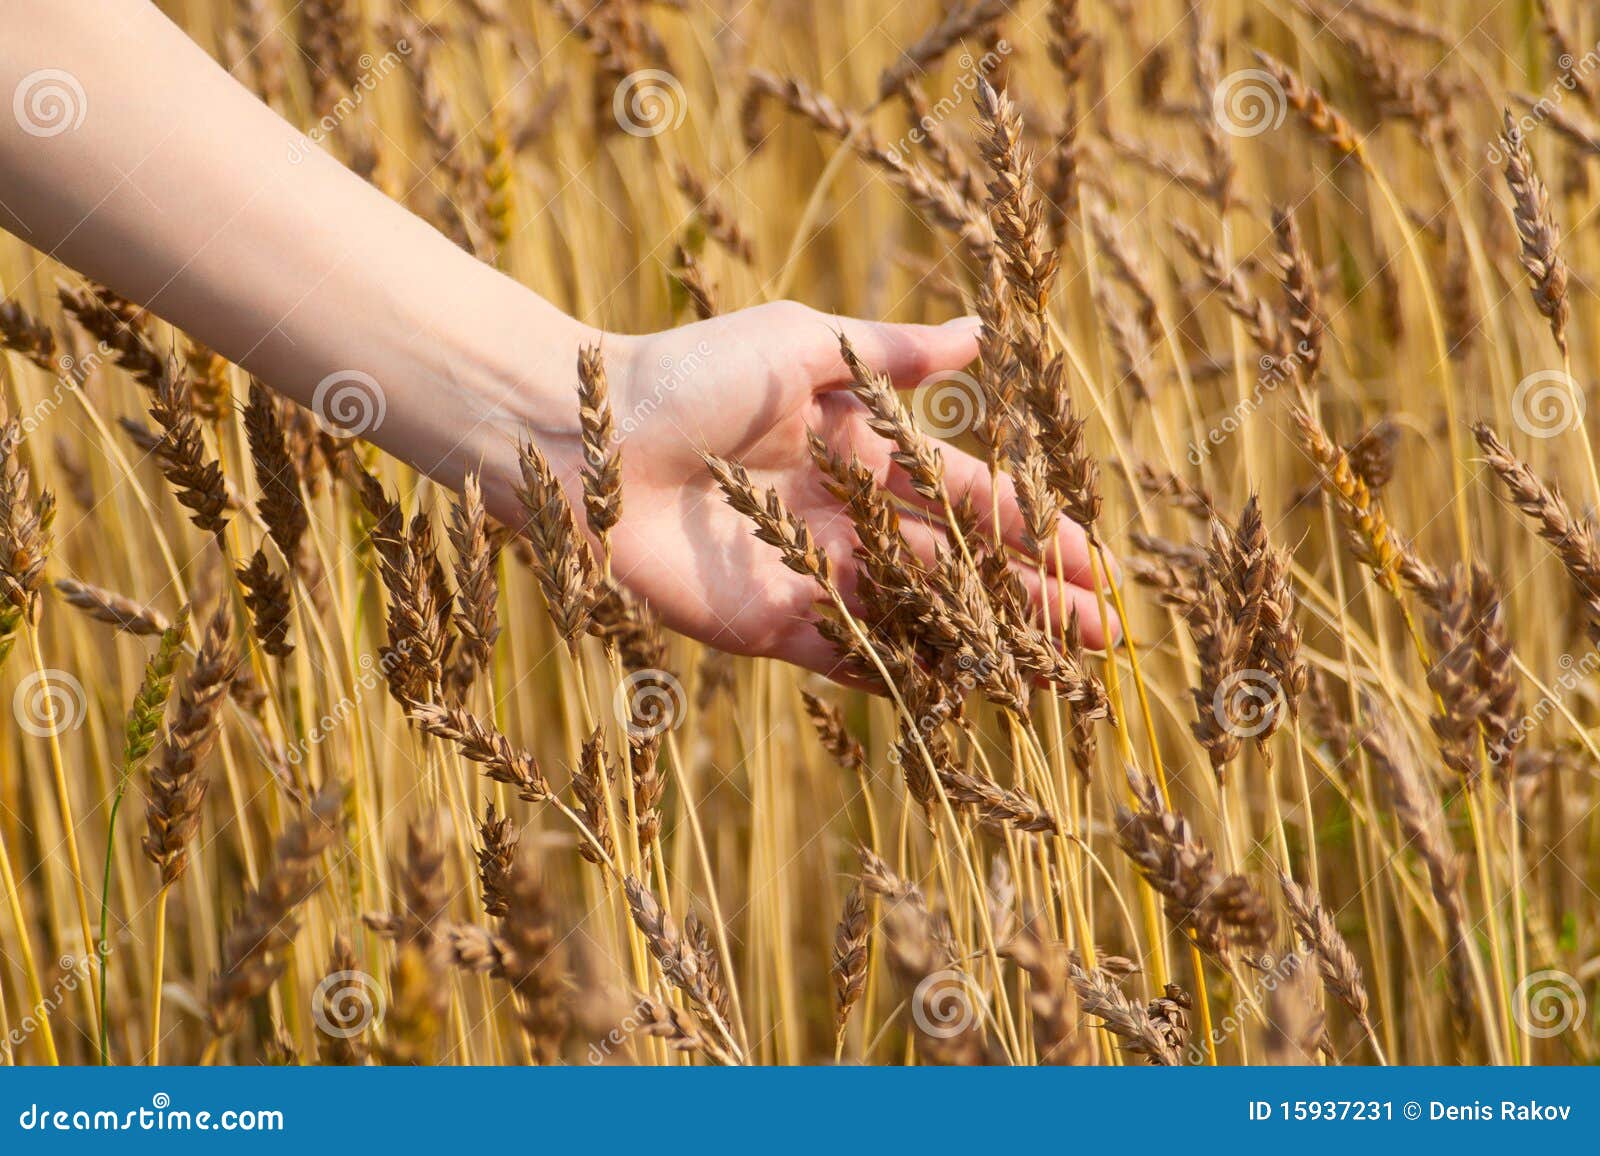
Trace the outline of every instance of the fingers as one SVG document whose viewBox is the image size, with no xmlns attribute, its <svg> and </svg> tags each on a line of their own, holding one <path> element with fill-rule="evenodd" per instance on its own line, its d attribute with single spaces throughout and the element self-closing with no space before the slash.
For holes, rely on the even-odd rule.
<svg viewBox="0 0 1600 1156">
<path fill-rule="evenodd" d="M 1010 565 L 1011 573 L 1021 581 L 1038 625 L 1049 621 L 1052 635 L 1057 635 L 1065 622 L 1075 610 L 1079 619 L 1083 643 L 1091 649 L 1101 649 L 1120 640 L 1123 628 L 1114 610 L 1107 606 L 1107 621 L 1102 623 L 1098 600 L 1091 590 L 1071 582 L 1062 583 L 1052 576 L 1041 579 L 1037 567 L 1014 561 Z M 927 565 L 935 564 L 937 547 L 950 551 L 943 530 L 909 517 L 901 520 L 901 531 L 914 554 Z"/>
<path fill-rule="evenodd" d="M 785 643 L 784 647 L 777 657 L 823 676 L 847 688 L 882 693 L 880 683 L 859 677 L 843 660 L 834 646 L 808 624 Z"/>
<path fill-rule="evenodd" d="M 1015 487 L 1009 475 L 992 476 L 987 465 L 976 457 L 948 444 L 940 444 L 940 450 L 944 461 L 945 485 L 953 503 L 959 503 L 964 499 L 973 507 L 980 529 L 989 536 L 994 533 L 997 506 L 1001 540 L 1012 549 L 1025 550 L 1024 539 L 1025 524 L 1017 501 Z M 1061 560 L 1061 577 L 1079 587 L 1090 588 L 1093 580 L 1087 536 L 1080 526 L 1063 517 L 1057 535 Z M 913 491 L 904 472 L 896 468 L 890 472 L 887 485 L 898 497 L 921 508 L 930 509 L 933 505 Z M 1044 560 L 1053 572 L 1056 565 L 1055 552 L 1047 549 Z"/>
<path fill-rule="evenodd" d="M 980 325 L 976 317 L 958 318 L 942 325 L 887 323 L 821 315 L 834 333 L 832 354 L 818 384 L 822 389 L 847 386 L 852 378 L 838 351 L 838 335 L 842 332 L 864 364 L 888 377 L 897 388 L 913 388 L 935 375 L 960 370 L 977 358 Z"/>
<path fill-rule="evenodd" d="M 1106 620 L 1102 622 L 1097 598 L 1091 590 L 1071 583 L 1060 583 L 1053 577 L 1045 579 L 1042 585 L 1038 571 L 1013 564 L 1012 569 L 1020 578 L 1036 611 L 1041 607 L 1042 597 L 1048 600 L 1048 612 L 1052 636 L 1058 636 L 1063 624 L 1075 611 L 1078 616 L 1083 644 L 1091 650 L 1102 650 L 1121 641 L 1122 625 L 1114 609 L 1108 604 L 1106 610 Z"/>
<path fill-rule="evenodd" d="M 1041 578 L 1037 568 L 1013 561 L 1010 568 L 1024 589 L 1037 624 L 1049 623 L 1051 636 L 1058 639 L 1064 623 L 1075 613 L 1079 621 L 1082 641 L 1090 650 L 1100 650 L 1119 642 L 1123 629 L 1114 611 L 1107 609 L 1107 620 L 1102 623 L 1097 600 L 1090 590 L 1049 577 Z M 773 656 L 808 669 L 850 688 L 878 691 L 877 684 L 854 675 L 832 644 L 819 635 L 811 621 L 797 618 L 778 644 Z M 950 550 L 942 527 L 911 515 L 901 519 L 901 530 L 910 551 L 927 566 L 936 565 L 939 549 Z M 841 540 L 826 547 L 834 566 L 835 580 L 850 614 L 870 628 L 867 612 L 857 593 L 858 576 L 847 545 Z"/>
</svg>

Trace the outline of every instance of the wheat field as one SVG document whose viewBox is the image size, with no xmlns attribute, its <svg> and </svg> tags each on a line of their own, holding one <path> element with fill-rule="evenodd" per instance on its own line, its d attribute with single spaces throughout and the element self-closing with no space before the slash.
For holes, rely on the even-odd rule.
<svg viewBox="0 0 1600 1156">
<path fill-rule="evenodd" d="M 1594 1062 L 1600 950 L 1600 560 L 1590 367 L 1599 347 L 1600 15 L 1574 0 L 1425 5 L 1408 0 L 675 0 L 163 0 L 162 10 L 307 137 L 475 254 L 590 324 L 638 334 L 785 298 L 841 315 L 914 321 L 980 316 L 981 360 L 900 394 L 846 348 L 856 393 L 910 488 L 940 511 L 932 563 L 906 547 L 907 504 L 867 468 L 817 445 L 817 470 L 850 519 L 863 581 L 847 599 L 811 527 L 734 460 L 706 466 L 761 543 L 814 585 L 848 687 L 776 662 L 728 656 L 664 631 L 611 567 L 606 532 L 630 499 L 615 467 L 653 407 L 613 410 L 601 352 L 571 366 L 590 466 L 569 480 L 526 451 L 520 527 L 490 519 L 476 485 L 453 495 L 324 417 L 299 410 L 161 319 L 10 238 L 0 239 L 0 887 L 0 1053 L 9 1064 L 1557 1064 Z M 1126 624 L 1120 646 L 1092 651 L 1062 601 L 1033 615 L 1018 573 L 1045 576 L 1059 518 L 1089 527 L 1094 606 Z M 1028 547 L 999 545 L 941 467 L 951 441 L 1016 477 Z M 663 393 L 696 368 L 662 366 Z"/>
</svg>

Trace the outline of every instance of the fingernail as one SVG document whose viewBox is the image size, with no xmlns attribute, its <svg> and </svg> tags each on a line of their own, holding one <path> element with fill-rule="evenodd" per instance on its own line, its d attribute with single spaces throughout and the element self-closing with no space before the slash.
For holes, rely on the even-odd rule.
<svg viewBox="0 0 1600 1156">
<path fill-rule="evenodd" d="M 982 328 L 982 319 L 976 315 L 969 315 L 952 319 L 944 323 L 942 327 L 975 332 Z"/>
</svg>

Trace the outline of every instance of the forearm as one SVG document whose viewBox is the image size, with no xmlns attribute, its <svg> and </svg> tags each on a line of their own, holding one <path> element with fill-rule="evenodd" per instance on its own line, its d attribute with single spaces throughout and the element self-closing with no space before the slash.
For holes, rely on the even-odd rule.
<svg viewBox="0 0 1600 1156">
<path fill-rule="evenodd" d="M 525 424 L 559 439 L 574 408 L 570 384 L 578 344 L 599 336 L 468 254 L 314 147 L 222 70 L 152 5 L 71 0 L 11 0 L 0 11 L 0 95 L 30 91 L 29 78 L 42 69 L 62 70 L 81 86 L 83 101 L 65 111 L 67 130 L 40 136 L 60 123 L 47 115 L 0 117 L 0 221 L 28 243 L 141 303 L 303 404 L 312 405 L 318 386 L 333 374 L 361 374 L 379 384 L 385 416 L 365 436 L 449 485 L 488 456 L 503 457 L 513 434 Z"/>
</svg>

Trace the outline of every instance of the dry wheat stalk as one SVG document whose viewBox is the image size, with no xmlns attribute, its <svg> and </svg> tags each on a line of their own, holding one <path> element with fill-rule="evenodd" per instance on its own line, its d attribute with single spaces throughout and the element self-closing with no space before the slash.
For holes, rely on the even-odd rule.
<svg viewBox="0 0 1600 1156">
<path fill-rule="evenodd" d="M 547 459 L 531 440 L 523 442 L 521 453 L 521 483 L 517 493 L 528 518 L 521 530 L 532 546 L 537 576 L 557 631 L 574 651 L 593 614 L 595 563 L 586 539 L 579 533 L 570 507 Z"/>
<path fill-rule="evenodd" d="M 304 537 L 309 527 L 309 515 L 302 496 L 299 474 L 289 453 L 278 401 L 264 386 L 252 379 L 244 421 L 259 492 L 257 509 L 281 555 L 292 566 L 299 565 Z"/>
<path fill-rule="evenodd" d="M 1544 483 L 1526 463 L 1516 458 L 1488 425 L 1478 423 L 1473 432 L 1490 466 L 1506 486 L 1517 508 L 1535 523 L 1540 536 L 1552 546 L 1574 584 L 1588 614 L 1590 635 L 1600 640 L 1600 552 L 1590 520 L 1574 518 L 1558 487 Z"/>
<path fill-rule="evenodd" d="M 1342 155 L 1364 158 L 1362 143 L 1355 129 L 1343 115 L 1329 103 L 1322 93 L 1308 84 L 1288 66 L 1265 52 L 1253 50 L 1252 55 L 1273 78 L 1290 106 L 1317 135 Z"/>
<path fill-rule="evenodd" d="M 57 359 L 57 344 L 54 332 L 49 326 L 39 321 L 20 304 L 12 300 L 0 300 L 0 347 L 17 353 L 47 372 L 56 373 L 60 368 Z"/>
<path fill-rule="evenodd" d="M 947 6 L 939 22 L 928 30 L 916 41 L 904 49 L 895 62 L 881 73 L 878 84 L 878 96 L 880 101 L 894 95 L 909 81 L 930 70 L 960 41 L 971 38 L 982 39 L 1008 12 L 1007 5 L 1001 0 L 974 0 L 969 6 L 958 1 Z"/>
<path fill-rule="evenodd" d="M 598 344 L 581 347 L 578 358 L 579 415 L 584 462 L 582 477 L 585 513 L 588 527 L 598 540 L 607 559 L 610 555 L 609 534 L 620 519 L 622 508 L 622 485 L 620 451 L 610 403 L 609 389 L 602 352 Z"/>
<path fill-rule="evenodd" d="M 52 585 L 67 603 L 82 611 L 93 619 L 113 626 L 129 634 L 144 636 L 158 635 L 170 628 L 170 621 L 157 610 L 110 590 L 72 579 L 57 579 Z"/>
<path fill-rule="evenodd" d="M 521 799 L 533 803 L 542 802 L 551 797 L 550 788 L 535 758 L 529 753 L 516 747 L 496 728 L 465 709 L 429 703 L 413 703 L 410 709 L 410 718 L 428 734 L 455 744 L 463 757 L 482 766 L 487 778 L 514 788 Z"/>
<path fill-rule="evenodd" d="M 164 432 L 153 450 L 163 474 L 174 489 L 178 502 L 191 511 L 190 516 L 195 526 L 219 535 L 226 526 L 231 511 L 229 490 L 220 464 L 206 447 L 200 425 L 194 415 L 190 401 L 187 379 L 174 358 L 154 381 L 150 413 Z"/>
<path fill-rule="evenodd" d="M 503 942 L 499 968 L 516 999 L 519 1021 L 536 1062 L 548 1064 L 558 1061 L 570 1024 L 566 954 L 556 911 L 548 889 L 527 856 L 517 856 L 505 881 L 505 912 L 501 922 Z"/>
<path fill-rule="evenodd" d="M 1179 927 L 1192 934 L 1198 947 L 1227 961 L 1234 946 L 1259 950 L 1269 944 L 1276 927 L 1270 906 L 1244 875 L 1224 874 L 1185 818 L 1163 807 L 1151 785 L 1130 772 L 1130 781 L 1141 801 L 1138 812 L 1119 805 L 1116 816 L 1117 840 L 1155 891 L 1163 897 L 1168 914 Z"/>
<path fill-rule="evenodd" d="M 221 1036 L 237 1028 L 245 1003 L 269 990 L 285 966 L 284 954 L 293 942 L 299 926 L 297 909 L 322 884 L 322 857 L 339 839 L 345 789 L 341 786 L 331 786 L 318 795 L 305 815 L 289 824 L 275 846 L 273 864 L 257 886 L 248 892 L 222 943 L 220 969 L 212 975 L 208 999 L 208 1013 L 213 1030 Z"/>
<path fill-rule="evenodd" d="M 1521 243 L 1521 260 L 1530 280 L 1535 305 L 1548 322 L 1559 349 L 1565 355 L 1567 351 L 1566 329 L 1570 313 L 1567 297 L 1567 267 L 1560 253 L 1561 233 L 1550 206 L 1548 190 L 1539 176 L 1517 122 L 1507 109 L 1504 114 L 1505 178 L 1513 199 L 1513 217 Z"/>
<path fill-rule="evenodd" d="M 500 630 L 497 610 L 498 584 L 495 572 L 499 551 L 491 542 L 487 529 L 487 515 L 478 476 L 474 471 L 465 477 L 461 494 L 452 505 L 448 534 L 454 550 L 453 575 L 457 592 L 457 601 L 453 619 L 461 644 L 460 661 L 454 669 L 463 694 L 478 671 L 487 670 Z"/>
<path fill-rule="evenodd" d="M 359 1066 L 365 1063 L 369 1051 L 363 1024 L 349 1025 L 348 1010 L 339 1004 L 340 994 L 336 985 L 319 985 L 315 994 L 317 1002 L 313 1013 L 319 1023 L 337 1025 L 339 1031 L 319 1031 L 316 1037 L 318 1058 L 322 1064 L 336 1066 Z M 347 934 L 340 932 L 336 937 L 326 965 L 328 975 L 357 973 L 359 968 L 354 946 Z"/>
<path fill-rule="evenodd" d="M 1094 1055 L 1090 1034 L 1081 1028 L 1082 1007 L 1071 977 L 1072 959 L 1064 946 L 1046 938 L 1039 920 L 1025 920 L 1016 935 L 1010 936 L 1001 953 L 1028 974 L 1029 979 L 1028 1002 L 1032 1015 L 1039 1063 L 1076 1066 L 1089 1063 Z"/>
<path fill-rule="evenodd" d="M 1110 975 L 1099 969 L 1088 970 L 1073 962 L 1070 966 L 1071 982 L 1086 1013 L 1100 1020 L 1103 1026 L 1117 1038 L 1124 1051 L 1142 1057 L 1153 1066 L 1182 1066 L 1182 1053 L 1172 1048 L 1171 1036 L 1151 1019 L 1148 1010 L 1128 998 Z"/>
<path fill-rule="evenodd" d="M 854 1008 L 864 992 L 868 962 L 868 945 L 871 932 L 866 894 L 859 882 L 847 892 L 840 918 L 835 930 L 831 971 L 834 990 L 836 1030 L 842 1036 Z"/>
<path fill-rule="evenodd" d="M 162 888 L 168 888 L 182 876 L 189 864 L 190 844 L 199 823 L 208 782 L 200 772 L 204 759 L 217 739 L 222 703 L 239 660 L 232 644 L 232 621 L 225 602 L 210 620 L 193 667 L 178 696 L 175 713 L 164 734 L 161 761 L 150 773 L 146 814 L 148 832 L 142 844 L 147 857 L 160 868 Z"/>
<path fill-rule="evenodd" d="M 1296 931 L 1315 957 L 1325 986 L 1329 993 L 1346 1006 L 1364 1031 L 1372 1036 L 1374 1030 L 1368 1014 L 1369 1001 L 1360 965 L 1330 913 L 1321 903 L 1316 893 L 1295 883 L 1288 875 L 1280 873 L 1280 882 L 1285 902 Z"/>
<path fill-rule="evenodd" d="M 702 178 L 690 166 L 680 163 L 674 167 L 673 173 L 678 188 L 689 202 L 694 213 L 704 227 L 706 235 L 744 264 L 755 265 L 755 245 L 741 227 L 737 217 Z"/>
<path fill-rule="evenodd" d="M 287 581 L 273 570 L 264 552 L 258 548 L 247 565 L 236 570 L 237 578 L 246 591 L 244 599 L 251 616 L 251 630 L 267 654 L 284 658 L 294 650 L 288 634 L 293 605 Z"/>
</svg>

